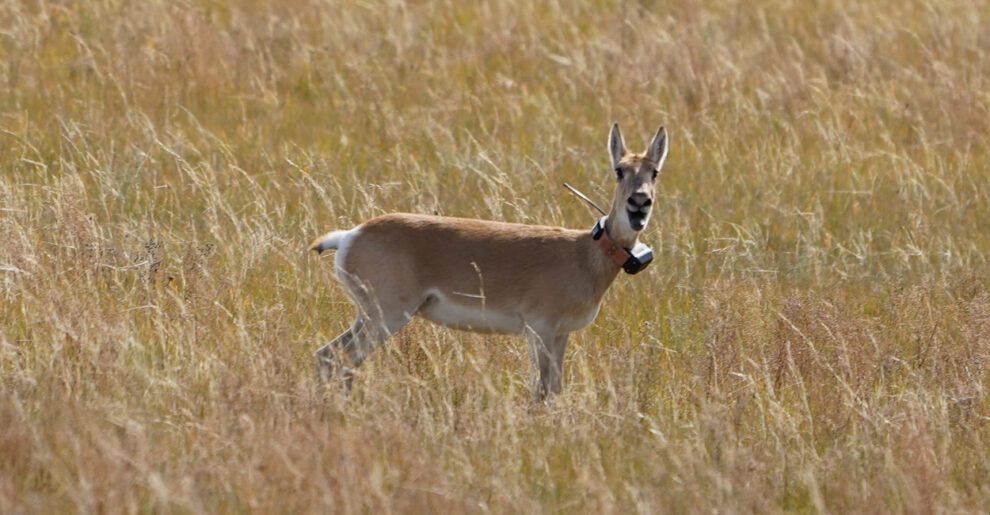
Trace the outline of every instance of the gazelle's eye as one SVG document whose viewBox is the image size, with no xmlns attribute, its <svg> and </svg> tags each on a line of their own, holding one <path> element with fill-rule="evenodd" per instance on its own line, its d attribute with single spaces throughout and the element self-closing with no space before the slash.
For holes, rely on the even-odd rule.
<svg viewBox="0 0 990 515">
<path fill-rule="evenodd" d="M 623 175 L 622 170 L 621 168 L 615 168 L 614 172 L 615 170 L 617 180 L 621 180 Z"/>
<path fill-rule="evenodd" d="M 658 169 L 654 169 L 652 174 L 653 180 L 657 180 L 656 179 L 658 175 Z"/>
</svg>

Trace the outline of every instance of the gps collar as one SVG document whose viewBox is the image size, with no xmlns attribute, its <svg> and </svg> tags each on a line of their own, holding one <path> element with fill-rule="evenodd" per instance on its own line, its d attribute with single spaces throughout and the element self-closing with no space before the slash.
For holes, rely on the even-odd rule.
<svg viewBox="0 0 990 515">
<path fill-rule="evenodd" d="M 611 239 L 605 228 L 606 217 L 601 217 L 591 230 L 591 235 L 605 255 L 618 265 L 628 274 L 633 275 L 647 267 L 653 258 L 652 250 L 643 243 L 638 243 L 631 249 L 624 248 Z"/>
</svg>

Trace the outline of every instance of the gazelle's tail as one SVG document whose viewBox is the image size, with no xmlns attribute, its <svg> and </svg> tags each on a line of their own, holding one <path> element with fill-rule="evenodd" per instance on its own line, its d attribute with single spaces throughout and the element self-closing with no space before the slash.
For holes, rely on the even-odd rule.
<svg viewBox="0 0 990 515">
<path fill-rule="evenodd" d="M 340 248 L 342 240 L 352 231 L 340 230 L 336 230 L 328 233 L 314 240 L 308 250 L 313 250 L 321 253 L 326 250 L 336 249 Z"/>
</svg>

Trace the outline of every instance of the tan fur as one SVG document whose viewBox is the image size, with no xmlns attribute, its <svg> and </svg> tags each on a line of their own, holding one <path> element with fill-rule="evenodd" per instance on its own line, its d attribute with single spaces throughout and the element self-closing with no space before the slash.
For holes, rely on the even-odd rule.
<svg viewBox="0 0 990 515">
<path fill-rule="evenodd" d="M 380 297 L 386 291 L 398 303 L 415 310 L 427 300 L 423 292 L 436 290 L 458 304 L 502 312 L 525 313 L 532 319 L 553 320 L 563 325 L 596 306 L 619 270 L 598 248 L 585 230 L 569 230 L 561 228 L 410 214 L 391 214 L 376 218 L 362 225 L 343 264 L 345 273 L 358 277 Z"/>
<path fill-rule="evenodd" d="M 336 354 L 342 351 L 352 366 L 358 366 L 365 357 L 416 314 L 444 325 L 482 332 L 526 333 L 529 337 L 532 359 L 537 371 L 533 394 L 538 399 L 560 390 L 561 362 L 568 334 L 587 326 L 597 314 L 603 295 L 621 269 L 601 252 L 587 230 L 571 230 L 562 228 L 411 214 L 388 214 L 368 221 L 349 232 L 337 231 L 315 240 L 310 248 L 319 251 L 338 247 L 337 277 L 360 311 L 353 327 L 316 353 L 317 375 L 324 380 L 339 374 L 349 380 L 351 372 Z M 643 209 L 647 221 L 653 198 L 655 172 L 666 153 L 666 133 L 661 129 L 645 154 L 627 154 L 616 125 L 609 139 L 614 168 L 623 173 L 605 226 L 614 240 L 627 248 L 634 246 L 639 231 L 631 226 L 627 208 Z M 650 154 L 659 141 L 664 154 Z"/>
</svg>

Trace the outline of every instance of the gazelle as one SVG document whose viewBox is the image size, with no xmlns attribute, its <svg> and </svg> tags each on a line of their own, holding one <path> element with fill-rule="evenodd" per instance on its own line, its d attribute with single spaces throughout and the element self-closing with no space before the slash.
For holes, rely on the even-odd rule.
<svg viewBox="0 0 990 515">
<path fill-rule="evenodd" d="M 336 277 L 357 307 L 357 316 L 350 328 L 315 353 L 316 376 L 323 381 L 339 375 L 349 384 L 355 367 L 416 315 L 446 326 L 480 332 L 527 334 L 531 360 L 536 370 L 532 395 L 537 401 L 561 390 L 562 361 L 569 334 L 588 326 L 597 316 L 603 295 L 623 266 L 632 274 L 643 265 L 629 254 L 650 218 L 657 176 L 667 156 L 667 133 L 661 126 L 644 154 L 628 153 L 616 123 L 609 134 L 608 148 L 617 183 L 610 212 L 591 232 L 553 227 L 412 214 L 390 214 L 376 217 L 348 231 L 334 231 L 316 239 L 309 248 L 318 252 L 336 248 Z"/>
</svg>

